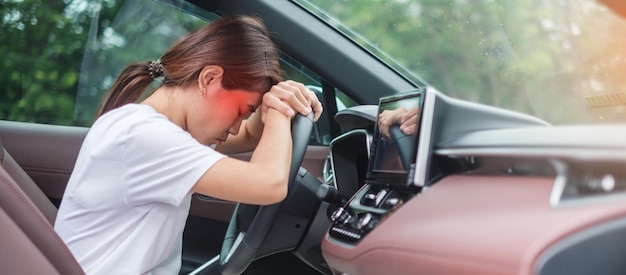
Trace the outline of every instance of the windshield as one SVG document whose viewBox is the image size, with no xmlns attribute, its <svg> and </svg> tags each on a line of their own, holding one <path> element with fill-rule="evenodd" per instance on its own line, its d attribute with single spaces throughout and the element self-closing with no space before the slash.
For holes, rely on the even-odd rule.
<svg viewBox="0 0 626 275">
<path fill-rule="evenodd" d="M 299 4 L 330 24 L 414 82 L 431 85 L 449 96 L 530 114 L 554 124 L 566 124 L 626 122 L 626 21 L 595 0 L 546 1 L 542 0 L 405 0 L 373 1 L 297 0 Z"/>
</svg>

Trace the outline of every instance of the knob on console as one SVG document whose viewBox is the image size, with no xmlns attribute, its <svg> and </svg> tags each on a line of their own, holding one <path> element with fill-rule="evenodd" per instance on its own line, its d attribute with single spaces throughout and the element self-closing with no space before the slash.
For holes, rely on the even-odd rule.
<svg viewBox="0 0 626 275">
<path fill-rule="evenodd" d="M 361 200 L 361 204 L 365 206 L 372 206 L 372 207 L 376 205 L 376 195 L 371 193 L 367 193 L 369 194 L 365 194 Z"/>
<path fill-rule="evenodd" d="M 336 210 L 335 210 L 331 216 L 331 221 L 332 221 L 339 224 L 345 224 L 351 221 L 352 215 L 345 208 L 341 207 L 340 207 Z"/>
<path fill-rule="evenodd" d="M 343 207 L 339 207 L 332 213 L 330 217 L 332 222 L 336 221 L 345 211 Z"/>
<path fill-rule="evenodd" d="M 366 213 L 359 219 L 356 227 L 358 228 L 356 229 L 362 229 L 366 227 L 372 220 L 373 217 L 371 213 Z"/>
<path fill-rule="evenodd" d="M 370 213 L 367 213 L 361 217 L 358 221 L 357 225 L 358 226 L 356 227 L 364 232 L 368 232 L 375 228 L 378 224 L 378 220 L 375 216 Z"/>
</svg>

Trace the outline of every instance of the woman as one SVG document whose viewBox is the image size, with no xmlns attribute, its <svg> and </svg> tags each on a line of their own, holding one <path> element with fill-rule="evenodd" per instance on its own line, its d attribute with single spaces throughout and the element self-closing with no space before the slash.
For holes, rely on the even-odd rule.
<svg viewBox="0 0 626 275">
<path fill-rule="evenodd" d="M 244 203 L 265 205 L 279 202 L 286 196 L 291 150 L 290 121 L 297 112 L 304 114 L 314 111 L 316 120 L 323 109 L 314 94 L 299 83 L 281 80 L 277 49 L 260 20 L 246 16 L 234 16 L 220 19 L 184 37 L 164 53 L 160 60 L 131 64 L 123 71 L 106 96 L 101 109 L 81 148 L 76 165 L 64 194 L 55 225 L 56 230 L 88 274 L 177 274 L 181 264 L 182 234 L 193 193 Z M 163 76 L 162 84 L 142 102 L 136 103 L 150 82 Z M 254 150 L 249 163 L 228 157 L 223 154 Z"/>
</svg>

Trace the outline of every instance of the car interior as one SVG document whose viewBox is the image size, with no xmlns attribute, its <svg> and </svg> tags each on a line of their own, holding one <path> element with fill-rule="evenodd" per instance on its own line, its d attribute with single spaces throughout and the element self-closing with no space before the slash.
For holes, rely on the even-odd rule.
<svg viewBox="0 0 626 275">
<path fill-rule="evenodd" d="M 75 258 L 54 230 L 55 215 L 101 96 L 126 62 L 153 58 L 179 36 L 218 17 L 235 14 L 251 14 L 261 17 L 281 50 L 281 65 L 288 76 L 302 82 L 319 97 L 325 109 L 319 121 L 313 122 L 311 117 L 297 116 L 292 125 L 293 150 L 287 199 L 271 206 L 255 206 L 194 194 L 183 237 L 182 274 L 626 274 L 626 166 L 626 126 L 607 119 L 624 115 L 624 86 L 612 86 L 595 78 L 579 86 L 610 90 L 605 94 L 579 92 L 576 97 L 585 107 L 577 109 L 560 101 L 540 100 L 556 114 L 570 108 L 578 116 L 592 117 L 580 123 L 556 123 L 552 117 L 480 101 L 483 94 L 463 98 L 449 87 L 471 90 L 460 83 L 429 82 L 398 64 L 392 51 L 380 54 L 385 44 L 348 28 L 332 12 L 372 12 L 368 2 L 351 11 L 342 5 L 356 1 L 294 0 L 206 0 L 113 0 L 89 5 L 80 1 L 52 5 L 66 21 L 43 24 L 45 17 L 28 18 L 27 13 L 48 6 L 0 0 L 7 8 L 2 24 L 7 24 L 6 38 L 30 42 L 26 32 L 35 33 L 35 26 L 61 29 L 79 21 L 83 24 L 72 29 L 84 37 L 76 40 L 76 52 L 62 58 L 63 46 L 53 47 L 38 61 L 51 59 L 58 67 L 72 59 L 70 76 L 49 76 L 57 86 L 44 86 L 46 77 L 27 66 L 3 65 L 2 69 L 20 72 L 8 80 L 0 78 L 6 90 L 0 97 L 0 232 L 0 265 L 6 274 L 85 274 Z M 70 94 L 69 119 L 52 120 L 52 111 L 42 112 L 33 117 L 14 115 L 36 89 L 47 89 L 59 100 Z M 563 10 L 591 10 L 609 14 L 614 25 L 626 26 L 626 4 L 618 0 L 581 0 Z M 383 6 L 417 4 L 406 12 L 424 16 L 429 4 L 467 7 L 467 1 L 413 1 L 378 2 Z M 412 133 L 398 123 L 383 124 L 385 116 L 396 111 L 412 112 Z M 20 44 L 0 49 L 0 53 L 34 55 Z M 548 99 L 561 91 L 541 76 Z M 425 69 L 452 71 L 437 59 Z M 626 53 L 610 60 L 626 69 Z M 37 39 L 51 43 L 62 37 L 61 33 Z M 536 24 L 552 31 L 551 22 L 544 18 Z M 504 9 L 511 3 L 504 1 L 486 1 Z M 493 94 L 501 90 L 494 79 L 481 78 L 494 86 Z M 249 161 L 251 152 L 228 156 Z M 61 101 L 51 101 L 50 110 L 62 109 Z M 512 68 L 497 68 L 503 79 Z M 581 73 L 567 78 L 564 84 L 583 77 Z M 426 41 L 410 41 L 402 47 L 415 46 Z M 436 18 L 451 16 L 445 9 Z M 510 96 L 493 95 L 503 102 Z M 550 62 L 538 57 L 537 64 Z M 547 3 L 530 1 L 538 7 Z M 464 66 L 463 71 L 478 70 Z"/>
</svg>

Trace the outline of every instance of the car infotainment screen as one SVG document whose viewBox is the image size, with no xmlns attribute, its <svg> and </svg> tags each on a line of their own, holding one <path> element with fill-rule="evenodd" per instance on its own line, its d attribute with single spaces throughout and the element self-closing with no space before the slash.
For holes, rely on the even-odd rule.
<svg viewBox="0 0 626 275">
<path fill-rule="evenodd" d="M 381 98 L 379 102 L 377 119 L 371 149 L 367 180 L 368 182 L 388 184 L 408 184 L 408 175 L 415 162 L 416 151 L 422 110 L 423 92 L 413 92 L 385 97 Z"/>
</svg>

